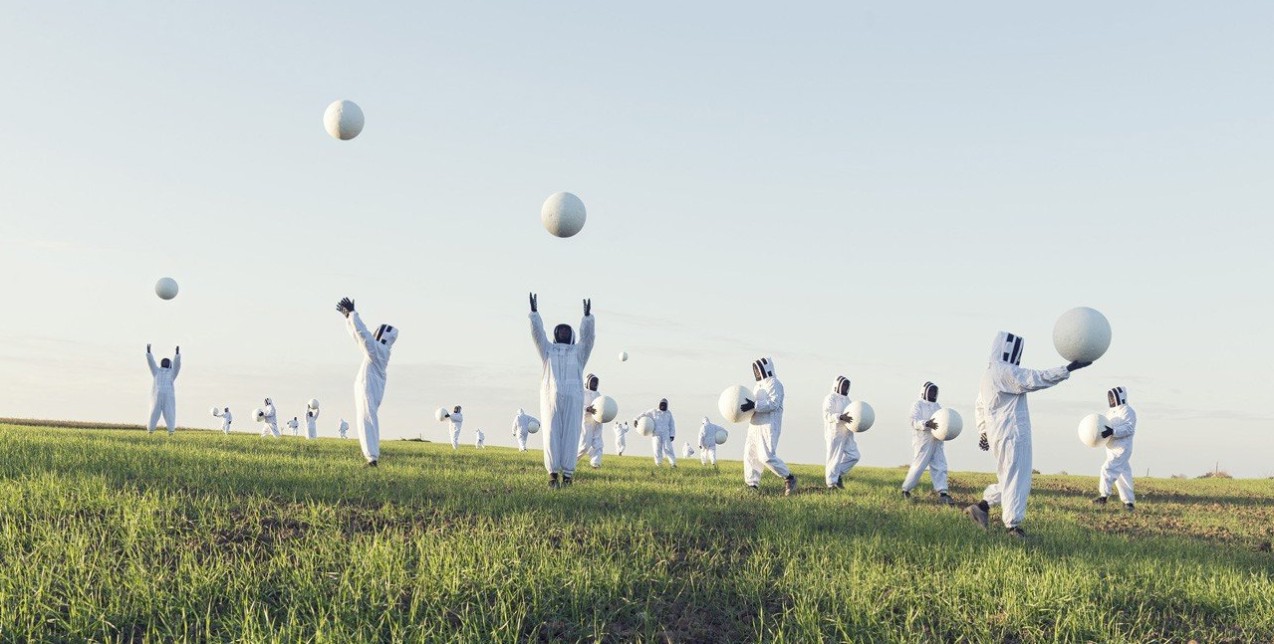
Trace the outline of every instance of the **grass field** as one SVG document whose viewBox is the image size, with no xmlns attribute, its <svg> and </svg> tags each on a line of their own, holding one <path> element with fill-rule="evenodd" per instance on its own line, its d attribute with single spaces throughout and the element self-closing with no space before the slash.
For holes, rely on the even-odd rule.
<svg viewBox="0 0 1274 644">
<path fill-rule="evenodd" d="M 717 471 L 686 461 L 677 471 L 656 470 L 646 458 L 607 456 L 602 471 L 582 470 L 572 489 L 548 491 L 539 454 L 410 442 L 387 442 L 379 469 L 362 468 L 356 441 L 281 439 L 187 431 L 170 438 L 136 431 L 0 426 L 0 641 L 518 641 L 1098 641 L 1274 642 L 1274 480 L 1139 480 L 1137 512 L 1090 507 L 1093 477 L 1037 476 L 1024 543 L 978 529 L 958 511 L 936 506 L 924 483 L 910 505 L 897 497 L 903 470 L 858 468 L 838 494 L 823 491 L 817 467 L 798 467 L 802 494 L 784 499 L 780 480 L 767 474 L 760 498 L 742 491 L 740 464 L 729 461 Z M 973 501 L 989 475 L 956 473 L 951 491 L 961 502 Z"/>
</svg>

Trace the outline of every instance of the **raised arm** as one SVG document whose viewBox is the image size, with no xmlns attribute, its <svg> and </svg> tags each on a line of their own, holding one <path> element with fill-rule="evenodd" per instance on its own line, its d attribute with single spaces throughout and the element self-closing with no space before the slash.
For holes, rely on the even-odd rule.
<svg viewBox="0 0 1274 644">
<path fill-rule="evenodd" d="M 549 340 L 545 334 L 544 325 L 541 317 L 536 311 L 532 311 L 529 315 L 531 326 L 531 334 L 538 354 L 542 361 L 547 360 Z"/>
<path fill-rule="evenodd" d="M 585 365 L 588 361 L 595 344 L 595 319 L 589 311 L 589 301 L 586 300 L 586 314 L 582 319 L 580 325 L 580 346 L 581 366 Z"/>
<path fill-rule="evenodd" d="M 148 345 L 147 353 L 146 356 L 150 372 L 153 376 L 157 373 L 158 367 L 156 363 Z"/>
<path fill-rule="evenodd" d="M 351 335 L 363 350 L 367 357 L 372 357 L 375 353 L 374 345 L 375 341 L 373 337 L 359 315 L 356 311 L 351 311 L 346 318 L 347 322 L 347 327 Z"/>
<path fill-rule="evenodd" d="M 1004 365 L 997 376 L 997 385 L 1002 392 L 1014 394 L 1023 394 L 1048 388 L 1067 380 L 1071 374 L 1066 367 L 1060 367 L 1044 370 L 1034 370 L 1008 365 Z"/>
<path fill-rule="evenodd" d="M 172 365 L 173 367 L 173 378 L 176 379 L 180 373 L 181 370 L 182 360 L 179 347 L 177 347 L 173 361 Z"/>
</svg>

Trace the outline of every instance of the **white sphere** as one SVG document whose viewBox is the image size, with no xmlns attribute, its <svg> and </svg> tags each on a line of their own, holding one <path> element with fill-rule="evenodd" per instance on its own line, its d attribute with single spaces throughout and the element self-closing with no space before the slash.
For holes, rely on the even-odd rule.
<svg viewBox="0 0 1274 644">
<path fill-rule="evenodd" d="M 718 410 L 727 421 L 733 423 L 748 422 L 753 414 L 752 410 L 745 412 L 740 411 L 740 407 L 744 402 L 752 399 L 752 392 L 743 386 L 732 386 L 722 392 L 718 400 Z"/>
<path fill-rule="evenodd" d="M 932 435 L 939 440 L 948 441 L 952 440 L 960 435 L 963 424 L 962 417 L 955 410 L 948 408 L 944 408 L 936 412 L 931 419 L 937 424 L 937 428 L 932 430 Z"/>
<path fill-rule="evenodd" d="M 1104 446 L 1107 442 L 1109 438 L 1103 438 L 1101 434 L 1105 429 L 1109 422 L 1105 416 L 1098 414 L 1089 414 L 1082 419 L 1078 427 L 1078 435 L 1081 442 L 1089 447 L 1094 448 Z"/>
<path fill-rule="evenodd" d="M 435 413 L 435 417 L 437 421 L 442 421 L 446 420 L 449 414 L 448 410 L 444 408 L 438 408 Z"/>
<path fill-rule="evenodd" d="M 364 116 L 360 106 L 348 100 L 338 100 L 329 105 L 324 114 L 324 126 L 328 134 L 334 138 L 341 140 L 351 140 L 360 134 L 364 126 Z"/>
<path fill-rule="evenodd" d="M 852 401 L 845 409 L 843 413 L 847 414 L 854 419 L 849 425 L 850 430 L 857 433 L 865 432 L 873 426 L 875 418 L 875 413 L 873 408 L 868 403 L 861 401 Z"/>
<path fill-rule="evenodd" d="M 1110 346 L 1112 334 L 1110 324 L 1103 314 L 1091 308 L 1085 307 L 1077 307 L 1066 312 L 1057 321 L 1054 327 L 1053 338 L 1055 348 L 1062 357 L 1070 361 L 1093 362 L 1102 357 Z"/>
<path fill-rule="evenodd" d="M 595 410 L 592 419 L 598 423 L 609 423 L 617 416 L 618 412 L 617 402 L 612 398 L 608 396 L 599 396 L 592 404 Z"/>
<path fill-rule="evenodd" d="M 629 356 L 627 352 L 625 351 L 626 352 L 621 352 L 619 355 L 619 359 L 621 362 L 625 362 L 628 360 Z"/>
<path fill-rule="evenodd" d="M 212 416 L 216 417 L 220 415 L 222 410 L 221 408 L 217 407 L 213 407 L 212 409 L 211 407 L 211 412 Z"/>
<path fill-rule="evenodd" d="M 527 429 L 528 433 L 533 434 L 537 433 L 541 427 L 541 423 L 536 419 L 531 419 L 528 423 Z"/>
<path fill-rule="evenodd" d="M 307 404 L 307 409 L 315 411 L 319 410 L 319 401 L 316 399 L 310 399 Z"/>
<path fill-rule="evenodd" d="M 256 422 L 264 422 L 266 417 L 264 412 L 262 409 L 258 408 L 253 410 L 253 417 Z"/>
<path fill-rule="evenodd" d="M 178 285 L 176 281 L 169 277 L 164 277 L 157 281 L 155 288 L 156 295 L 164 300 L 172 300 L 178 295 Z"/>
<path fill-rule="evenodd" d="M 655 436 L 655 424 L 652 418 L 646 417 L 642 417 L 635 422 L 635 427 L 640 435 L 647 437 Z"/>
<path fill-rule="evenodd" d="M 562 238 L 568 238 L 580 232 L 584 226 L 586 218 L 586 210 L 582 201 L 572 193 L 566 192 L 559 192 L 548 197 L 542 206 L 541 213 L 541 221 L 546 230 L 555 236 Z"/>
<path fill-rule="evenodd" d="M 714 439 L 717 445 L 725 444 L 728 439 L 729 434 L 725 429 L 721 429 L 717 431 Z"/>
</svg>

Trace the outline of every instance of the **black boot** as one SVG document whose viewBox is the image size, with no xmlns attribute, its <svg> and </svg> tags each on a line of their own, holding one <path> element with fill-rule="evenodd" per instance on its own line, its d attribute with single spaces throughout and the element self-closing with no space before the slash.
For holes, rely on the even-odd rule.
<svg viewBox="0 0 1274 644">
<path fill-rule="evenodd" d="M 1095 505 L 1106 505 L 1108 497 L 1104 495 L 1092 499 L 1091 503 Z"/>
<path fill-rule="evenodd" d="M 797 489 L 796 477 L 790 473 L 785 480 L 785 487 L 784 496 L 791 496 L 795 494 Z"/>
<path fill-rule="evenodd" d="M 551 473 L 549 476 L 549 489 L 559 489 L 558 473 Z"/>
<path fill-rule="evenodd" d="M 572 477 L 563 473 L 562 478 L 562 487 L 566 487 L 572 485 Z"/>
</svg>

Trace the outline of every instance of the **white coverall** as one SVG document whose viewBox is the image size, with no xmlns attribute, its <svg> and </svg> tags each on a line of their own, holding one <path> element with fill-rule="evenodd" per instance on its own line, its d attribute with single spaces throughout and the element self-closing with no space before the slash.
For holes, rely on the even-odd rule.
<svg viewBox="0 0 1274 644">
<path fill-rule="evenodd" d="M 654 454 L 654 461 L 657 467 L 662 465 L 665 456 L 672 467 L 676 467 L 676 455 L 673 443 L 676 431 L 674 418 L 671 412 L 666 410 L 660 410 L 656 407 L 639 415 L 638 418 L 647 417 L 653 421 L 655 429 L 653 436 L 651 437 Z"/>
<path fill-rule="evenodd" d="M 452 412 L 448 417 L 448 421 L 450 425 L 451 439 L 451 443 L 454 450 L 458 449 L 463 421 L 463 414 L 460 412 Z"/>
<path fill-rule="evenodd" d="M 847 423 L 842 422 L 838 419 L 845 411 L 846 407 L 852 402 L 848 395 L 839 394 L 840 378 L 831 392 L 823 401 L 822 410 L 826 450 L 825 461 L 825 484 L 829 487 L 833 487 L 860 461 L 860 454 L 854 434 Z"/>
<path fill-rule="evenodd" d="M 595 468 L 600 468 L 604 446 L 603 437 L 604 424 L 596 422 L 591 414 L 584 412 L 582 429 L 577 458 L 582 458 L 587 455 L 590 459 L 590 465 Z M 591 405 L 602 395 L 598 392 L 586 388 L 583 393 L 585 408 Z"/>
<path fill-rule="evenodd" d="M 617 455 L 622 456 L 626 448 L 626 434 L 631 430 L 626 422 L 622 422 L 617 424 L 616 424 L 614 429 Z"/>
<path fill-rule="evenodd" d="M 276 410 L 270 399 L 266 399 L 266 406 L 262 408 L 263 418 L 261 434 L 262 437 L 270 436 L 277 438 L 282 435 L 278 427 Z"/>
<path fill-rule="evenodd" d="M 345 419 L 341 419 L 338 429 L 338 434 L 341 439 L 347 439 L 347 432 L 349 427 L 348 423 Z"/>
<path fill-rule="evenodd" d="M 299 425 L 298 419 L 295 417 L 286 423 L 287 427 L 291 430 L 292 434 L 294 437 L 298 435 L 298 431 Z"/>
<path fill-rule="evenodd" d="M 688 440 L 683 443 L 683 457 L 688 458 L 694 455 L 695 451 Z"/>
<path fill-rule="evenodd" d="M 222 428 L 223 434 L 229 434 L 233 417 L 232 413 L 227 410 L 221 410 L 216 415 L 222 418 Z"/>
<path fill-rule="evenodd" d="M 986 434 L 997 463 L 997 482 L 985 488 L 983 499 L 990 505 L 1002 504 L 1002 522 L 1006 528 L 1019 527 L 1024 520 L 1032 482 L 1032 431 L 1026 394 L 1051 387 L 1069 378 L 1070 373 L 1064 366 L 1040 371 L 1019 367 L 1023 343 L 1022 337 L 1000 331 L 994 342 L 988 367 L 981 380 L 975 411 L 978 431 Z"/>
<path fill-rule="evenodd" d="M 1101 469 L 1099 491 L 1101 496 L 1110 496 L 1112 482 L 1122 502 L 1126 504 L 1134 504 L 1133 474 L 1130 461 L 1133 447 L 1133 437 L 1136 429 L 1137 419 L 1135 411 L 1126 401 L 1126 394 L 1121 387 L 1116 390 L 1120 404 L 1108 411 L 1106 415 L 1110 426 L 1114 431 L 1106 444 L 1106 459 Z"/>
<path fill-rule="evenodd" d="M 515 438 L 520 452 L 527 452 L 527 442 L 529 434 L 529 426 L 533 418 L 526 414 L 523 409 L 519 409 L 513 421 L 513 435 Z"/>
<path fill-rule="evenodd" d="M 716 465 L 717 453 L 717 448 L 716 437 L 719 431 L 724 430 L 721 426 L 711 423 L 710 419 L 705 416 L 702 423 L 698 438 L 700 453 L 700 460 L 702 465 Z"/>
<path fill-rule="evenodd" d="M 476 431 L 475 444 L 476 448 L 484 448 L 485 442 L 485 434 L 480 429 Z"/>
<path fill-rule="evenodd" d="M 181 367 L 181 356 L 178 352 L 171 361 L 171 366 L 167 368 L 158 365 L 149 350 L 147 356 L 148 365 L 153 377 L 153 382 L 151 396 L 151 411 L 148 424 L 148 433 L 153 433 L 162 414 L 169 435 L 175 433 L 175 399 L 174 382 L 179 374 Z"/>
<path fill-rule="evenodd" d="M 362 322 L 357 311 L 352 311 L 347 317 L 347 328 L 362 351 L 363 359 L 354 383 L 354 393 L 357 416 L 355 424 L 363 454 L 368 462 L 379 460 L 379 433 L 378 410 L 384 396 L 387 377 L 387 366 L 393 346 L 398 336 L 398 329 L 389 325 L 381 324 L 374 336 Z"/>
<path fill-rule="evenodd" d="M 753 393 L 755 402 L 754 412 L 750 418 L 745 441 L 743 466 L 745 483 L 749 486 L 759 485 L 763 467 L 780 477 L 785 479 L 792 474 L 785 463 L 777 456 L 776 451 L 781 433 L 783 412 L 784 390 L 782 383 L 775 377 L 772 360 L 767 362 L 764 378 L 755 385 Z"/>
<path fill-rule="evenodd" d="M 591 315 L 584 316 L 580 324 L 580 343 L 557 343 L 546 335 L 541 317 L 537 312 L 530 312 L 532 337 L 543 365 L 540 398 L 545 468 L 551 474 L 560 472 L 567 477 L 573 476 L 578 454 L 579 436 L 583 420 L 584 398 L 583 373 L 595 342 L 595 318 Z"/>
<path fill-rule="evenodd" d="M 319 414 L 319 410 L 308 410 L 306 419 L 307 431 L 307 439 L 312 440 L 317 438 L 317 421 Z"/>
<path fill-rule="evenodd" d="M 913 404 L 909 420 L 914 432 L 912 440 L 913 446 L 913 461 L 902 485 L 903 492 L 909 492 L 917 486 L 926 468 L 929 470 L 934 490 L 939 493 L 948 491 L 947 466 L 944 449 L 944 441 L 937 439 L 925 425 L 941 407 L 939 403 L 921 399 Z"/>
</svg>

